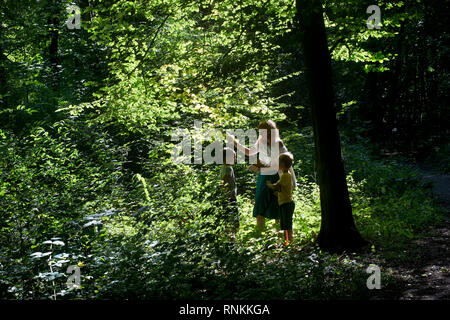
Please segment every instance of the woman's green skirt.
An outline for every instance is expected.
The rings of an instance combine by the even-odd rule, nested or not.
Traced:
[[[258,173],[255,200],[255,204],[253,210],[253,216],[256,217],[260,215],[265,217],[269,219],[280,219],[280,212],[278,204],[278,200],[273,191],[266,185],[266,181],[270,181],[273,183],[277,182],[279,179],[278,173],[271,175],[261,175],[261,173]]]

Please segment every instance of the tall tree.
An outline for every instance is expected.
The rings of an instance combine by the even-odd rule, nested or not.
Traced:
[[[51,66],[52,74],[52,87],[56,90],[59,81],[58,70],[59,61],[58,52],[59,30],[58,30],[60,22],[59,18],[60,4],[58,0],[54,3],[50,2],[48,4],[49,15],[47,19],[47,22],[49,30],[49,38],[50,38],[48,50],[49,57],[49,61]]]
[[[7,98],[6,96],[8,92],[7,83],[7,70],[6,66],[7,58],[5,55],[3,47],[3,41],[1,41],[0,44],[0,110],[3,106],[6,110],[7,104]],[[3,39],[3,28],[1,24],[0,26],[0,39],[4,40]]]
[[[310,100],[311,105],[318,178],[320,190],[321,214],[321,229],[317,240],[320,247],[333,252],[358,248],[366,244],[366,243],[357,230],[353,218],[351,205],[346,180],[337,125],[335,106],[335,99],[332,81],[332,75],[331,60],[327,42],[321,1],[313,0],[296,0],[297,16],[301,30],[307,80],[309,84]]]

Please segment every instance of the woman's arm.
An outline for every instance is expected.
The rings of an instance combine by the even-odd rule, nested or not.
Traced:
[[[250,156],[254,155],[258,153],[258,150],[257,145],[259,144],[260,138],[259,138],[254,146],[250,148],[248,148],[236,141],[234,137],[227,133],[226,132],[227,137],[233,141],[234,146],[236,149],[238,151],[245,154],[246,156]]]
[[[263,163],[257,158],[257,163],[255,164],[254,165],[259,168],[264,168],[269,166]]]

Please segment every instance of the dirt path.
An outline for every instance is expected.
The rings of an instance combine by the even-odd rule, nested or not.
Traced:
[[[426,168],[421,168],[423,181],[432,183],[432,194],[447,212],[446,220],[439,226],[431,228],[428,235],[420,240],[416,240],[413,244],[420,253],[420,258],[399,268],[399,274],[405,284],[405,286],[400,297],[401,300],[431,300],[450,299],[450,221],[449,217],[450,213],[450,175],[440,174]]]

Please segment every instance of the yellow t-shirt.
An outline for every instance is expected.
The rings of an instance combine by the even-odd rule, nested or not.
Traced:
[[[278,194],[278,204],[281,205],[285,203],[288,203],[292,201],[292,189],[293,191],[292,179],[291,174],[288,172],[282,174],[278,182],[276,183],[280,186],[280,190]]]

